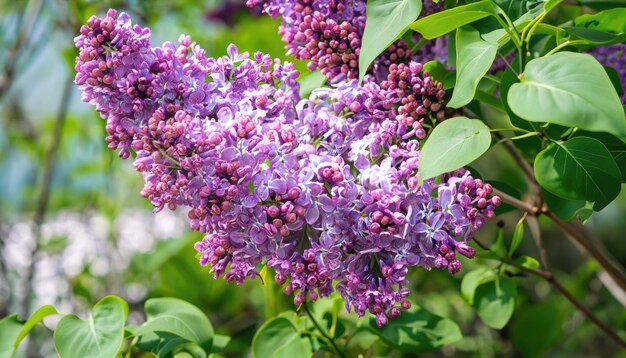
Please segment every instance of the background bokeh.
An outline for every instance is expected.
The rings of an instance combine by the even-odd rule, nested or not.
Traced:
[[[102,15],[110,6],[130,13],[134,20],[153,29],[153,42],[176,41],[181,32],[190,35],[212,56],[222,56],[229,42],[235,43],[241,51],[260,51],[285,59],[283,45],[277,32],[279,22],[245,9],[245,1],[134,0],[122,1],[50,0],[0,0],[0,318],[17,311],[23,319],[43,304],[54,304],[61,313],[75,312],[84,315],[92,305],[105,295],[120,295],[131,304],[130,322],[142,322],[143,302],[150,297],[172,296],[184,299],[204,309],[218,332],[234,337],[226,348],[227,356],[247,356],[253,334],[269,315],[294,308],[289,299],[264,288],[259,279],[237,286],[214,280],[206,268],[199,267],[193,245],[202,235],[187,228],[185,213],[165,211],[153,215],[150,203],[139,195],[143,180],[128,161],[120,161],[106,148],[104,122],[90,106],[80,101],[80,94],[73,84],[73,63],[77,52],[72,41],[82,23],[94,14]],[[412,301],[436,313],[453,319],[461,326],[465,339],[428,355],[435,356],[549,356],[553,357],[626,356],[545,282],[532,278],[523,281],[518,308],[510,324],[499,332],[483,325],[459,293],[461,278],[475,263],[465,259],[464,271],[453,277],[444,272],[413,270]],[[547,250],[559,280],[611,327],[626,330],[626,297],[600,270],[557,230],[544,221]],[[626,264],[626,190],[618,199],[601,212],[593,215],[585,225],[620,264]],[[515,178],[514,162],[498,147],[472,166],[485,178],[519,183],[520,192],[524,190],[523,178]],[[50,331],[40,326],[22,346],[18,356],[55,356]],[[492,242],[499,226],[505,226],[504,239],[509,241],[520,214],[513,212],[498,217],[478,238],[485,243]],[[351,342],[351,354],[369,356],[400,355],[376,344],[376,336]],[[520,248],[522,254],[538,256],[529,236]],[[45,322],[51,328],[57,323],[53,317]],[[306,72],[306,65],[298,61],[297,68]]]

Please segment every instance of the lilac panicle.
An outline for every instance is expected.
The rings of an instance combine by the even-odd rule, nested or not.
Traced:
[[[408,269],[415,266],[448,270],[452,275],[461,269],[459,255],[472,258],[476,251],[467,244],[493,214],[501,199],[492,195],[493,188],[462,169],[426,181],[418,187],[420,142],[428,129],[447,116],[443,108],[444,90],[415,62],[389,63],[386,77],[380,82],[368,75],[361,87],[356,80],[338,81],[331,87],[315,89],[309,98],[300,99],[295,67],[258,52],[250,56],[230,44],[225,57],[211,58],[187,36],[181,36],[176,44],[167,42],[158,48],[150,45],[150,30],[131,24],[128,15],[110,10],[105,18],[91,18],[75,41],[80,53],[76,60],[76,83],[83,92],[83,96],[106,120],[109,146],[126,159],[134,151],[134,168],[144,175],[144,187],[141,192],[157,210],[186,208],[191,228],[206,235],[195,245],[201,265],[210,265],[213,275],[239,284],[258,275],[257,266],[264,262],[275,271],[275,280],[297,305],[338,291],[346,301],[346,308],[360,316],[371,313],[380,327],[410,307]],[[360,7],[340,7],[341,2],[329,1],[326,7],[310,8],[329,18],[358,15]],[[265,9],[271,14],[279,9],[270,4]],[[316,5],[303,1],[300,10]]]

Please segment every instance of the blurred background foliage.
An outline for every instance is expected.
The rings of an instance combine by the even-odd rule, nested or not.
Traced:
[[[134,20],[153,29],[153,43],[176,41],[180,33],[188,34],[212,56],[222,56],[229,42],[235,43],[241,51],[260,51],[285,59],[283,45],[277,32],[279,22],[245,9],[245,0],[140,0],[118,1],[54,0],[11,1],[0,0],[0,318],[17,311],[23,319],[43,304],[53,304],[62,312],[85,312],[104,295],[119,295],[131,303],[130,323],[143,321],[143,304],[148,297],[178,297],[194,304],[206,311],[218,333],[233,337],[223,353],[227,356],[248,356],[253,333],[267,318],[295,308],[272,284],[272,279],[247,281],[242,287],[213,280],[207,269],[198,265],[193,244],[202,237],[186,227],[184,213],[164,212],[154,215],[150,203],[139,195],[143,180],[128,161],[120,161],[106,148],[104,122],[89,105],[81,102],[79,92],[73,85],[73,63],[77,52],[72,41],[81,25],[93,14],[103,15],[110,6],[130,13]],[[436,356],[494,357],[499,356],[548,356],[555,357],[626,356],[542,279],[520,278],[519,304],[510,323],[500,331],[487,328],[460,294],[461,277],[475,267],[492,264],[479,258],[463,262],[464,270],[455,277],[439,271],[412,270],[412,302],[459,323],[464,339],[427,355]],[[620,290],[611,290],[611,282],[549,222],[542,222],[549,257],[561,282],[610,326],[626,329],[626,298]],[[620,264],[626,263],[626,249],[623,224],[626,216],[626,197],[624,191],[616,201],[585,223]],[[499,145],[473,166],[485,178],[516,183],[515,165]],[[352,356],[402,356],[366,330],[360,330],[347,340]],[[18,356],[54,356],[50,331],[40,326],[22,347]],[[508,243],[520,213],[512,212],[501,215],[479,234],[482,242],[493,242],[502,228],[502,239]],[[367,319],[357,319],[340,308],[342,326],[367,325]],[[312,308],[321,317],[338,302],[322,299]],[[520,254],[539,256],[528,236],[520,248]],[[306,64],[298,61],[297,67],[306,74]],[[56,323],[53,317],[45,322],[52,328]]]

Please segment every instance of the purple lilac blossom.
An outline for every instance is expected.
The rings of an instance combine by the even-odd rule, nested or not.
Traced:
[[[309,60],[309,70],[319,69],[333,83],[358,77],[358,59],[366,18],[366,0],[247,0],[248,6],[253,8],[261,5],[266,13],[275,19],[279,17],[283,20],[279,30],[288,55],[292,55],[297,59]],[[374,61],[377,67],[384,67],[394,63],[402,63],[408,60],[410,53],[408,46],[402,40],[398,40],[386,50]]]
[[[599,47],[595,47],[588,52],[593,56],[604,66],[609,66],[615,69],[619,76],[623,88],[626,88],[626,44],[616,44],[611,46]],[[622,104],[626,105],[626,92],[621,97]]]
[[[297,73],[291,63],[283,63],[259,52],[250,57],[230,44],[225,57],[211,58],[187,36],[181,36],[177,44],[168,43],[153,48],[149,41],[149,30],[131,25],[128,15],[110,10],[104,19],[92,17],[74,41],[81,51],[76,60],[76,83],[83,92],[83,100],[95,106],[107,123],[109,148],[120,149],[120,156],[127,159],[133,150],[135,168],[144,175],[145,184],[141,194],[150,200],[156,211],[186,207],[191,228],[206,235],[195,247],[201,265],[210,265],[213,275],[239,284],[258,275],[257,266],[265,261],[275,271],[275,280],[297,304],[329,295],[336,289],[345,299],[347,309],[361,316],[370,312],[380,327],[409,307],[408,267],[447,269],[452,275],[462,268],[457,254],[472,258],[476,252],[468,243],[501,202],[491,187],[462,169],[428,180],[418,187],[419,141],[427,133],[421,123],[442,121],[442,87],[431,81],[418,62],[390,66],[388,78],[379,85],[369,75],[361,87],[356,80],[337,82],[333,87],[316,89],[309,98],[299,99]]]

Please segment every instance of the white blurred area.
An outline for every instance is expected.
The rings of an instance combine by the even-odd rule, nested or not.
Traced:
[[[36,263],[33,278],[31,283],[32,291],[29,314],[42,305],[53,304],[62,313],[76,312],[84,307],[76,306],[75,295],[71,292],[71,282],[86,270],[96,279],[101,278],[103,282],[103,294],[118,294],[132,301],[142,300],[148,290],[135,284],[125,284],[121,276],[128,266],[134,254],[142,252],[149,252],[158,240],[178,237],[188,229],[184,214],[165,210],[157,214],[141,209],[129,209],[119,213],[113,222],[96,212],[59,212],[50,216],[42,226],[41,238],[42,246],[35,256]],[[25,289],[29,268],[33,264],[31,254],[35,244],[33,222],[19,221],[14,223],[0,226],[0,233],[3,237],[0,256],[6,275],[0,287],[0,295],[9,312],[21,312],[20,304],[24,299]],[[45,247],[54,240],[59,242],[59,249]]]

